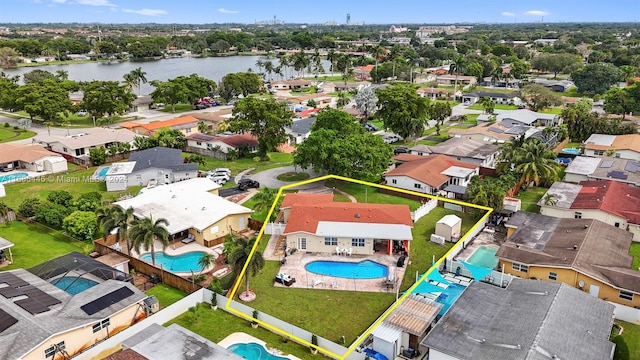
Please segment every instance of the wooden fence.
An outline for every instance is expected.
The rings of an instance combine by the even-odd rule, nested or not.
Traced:
[[[199,148],[197,147],[188,146],[185,148],[185,152],[199,154],[204,156],[218,159],[223,160],[227,160],[227,154],[221,151],[206,149]]]
[[[133,268],[137,272],[150,276],[152,274],[156,274],[164,284],[188,293],[193,293],[202,287],[197,284],[195,284],[189,280],[177,275],[154,266],[137,258],[111,248],[103,244],[101,239],[94,241],[94,251],[101,255],[105,255],[111,253],[115,253],[128,259],[129,259],[129,269]]]

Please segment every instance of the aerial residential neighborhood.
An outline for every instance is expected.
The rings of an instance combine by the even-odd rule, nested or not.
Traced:
[[[560,2],[487,3],[481,8],[467,0],[455,4],[398,2],[393,4],[327,2],[320,7],[285,0],[276,5],[264,3],[179,4],[164,0],[144,5],[117,0],[29,1],[8,0],[0,13],[0,355],[6,360],[145,360],[221,359],[470,360],[630,360],[640,357],[640,32],[631,7],[588,1],[577,8]]]

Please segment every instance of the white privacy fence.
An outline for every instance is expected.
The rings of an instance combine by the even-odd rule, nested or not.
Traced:
[[[267,223],[265,227],[264,233],[270,235],[281,235],[283,232],[286,226],[286,224],[282,223]]]
[[[429,199],[427,202],[422,205],[415,211],[411,212],[411,216],[413,221],[416,222],[422,217],[426,215],[430,212],[437,206],[438,202],[436,199]]]

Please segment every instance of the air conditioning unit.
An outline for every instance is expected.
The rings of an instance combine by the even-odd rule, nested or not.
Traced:
[[[145,306],[145,311],[147,315],[148,316],[155,313],[160,310],[159,306],[159,302],[157,298],[153,295],[143,300],[143,302]]]
[[[439,235],[433,234],[431,234],[430,241],[437,244],[442,245],[445,243],[445,237]]]

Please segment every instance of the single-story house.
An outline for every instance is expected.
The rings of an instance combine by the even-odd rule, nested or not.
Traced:
[[[290,193],[285,196],[281,208],[286,224],[282,235],[286,237],[287,248],[292,248],[307,252],[336,253],[336,248],[349,249],[349,253],[359,255],[371,255],[377,252],[388,254],[409,252],[413,223],[409,207],[405,205],[340,202],[334,202],[331,194],[308,194]]]
[[[311,129],[313,125],[317,119],[316,117],[305,117],[307,118],[294,119],[291,126],[286,128],[285,129],[291,140],[289,144],[299,144],[309,137],[311,133]]]
[[[620,229],[626,230],[632,233],[634,241],[640,241],[640,188],[612,180],[596,180],[594,181],[584,181],[577,184],[573,184],[562,182],[555,182],[548,190],[538,203],[541,214],[563,218],[575,218],[596,219]]]
[[[250,133],[232,134],[234,133],[224,133],[216,135],[210,135],[197,133],[186,136],[187,142],[187,147],[208,150],[217,150],[226,154],[230,151],[240,151],[243,147],[248,149],[249,154],[257,151],[258,139]]]
[[[149,297],[130,282],[109,279],[105,280],[93,274],[89,278],[95,285],[80,292],[63,290],[63,281],[54,285],[51,281],[59,278],[46,280],[25,269],[15,269],[0,273],[0,282],[3,286],[0,292],[0,351],[7,360],[28,359],[66,359],[76,356],[86,349],[112,336],[134,324],[148,315],[144,301]],[[82,273],[87,274],[86,268]],[[111,268],[110,273],[116,271]]]
[[[488,98],[492,101],[497,104],[509,104],[514,103],[517,98],[515,94],[509,93],[496,92],[478,91],[473,92],[465,93],[462,96],[462,102],[466,105],[470,105],[474,104],[484,97]]]
[[[252,210],[222,198],[217,193],[219,186],[209,179],[203,178],[196,178],[175,183],[145,189],[138,195],[132,198],[113,203],[124,209],[133,208],[135,218],[145,218],[151,215],[155,219],[164,218],[170,223],[165,227],[173,239],[187,238],[190,234],[199,244],[210,247],[223,243],[225,236],[232,232],[239,232],[247,230],[248,223]]]
[[[458,138],[454,137],[446,141],[433,146],[419,145],[410,148],[410,153],[422,156],[429,156],[433,154],[437,154],[446,155],[455,159],[480,166],[490,168],[494,168],[499,152],[499,146],[491,143],[469,139]]]
[[[96,127],[84,129],[80,132],[73,133],[69,136],[49,135],[37,135],[33,140],[34,143],[39,143],[47,149],[60,154],[68,160],[80,165],[85,165],[90,163],[89,155],[90,149],[100,147],[108,148],[113,145],[117,145],[123,143],[127,143],[133,146],[136,133],[126,129],[114,129],[108,128]]]
[[[436,82],[438,85],[451,86],[455,86],[456,82],[456,75],[450,75],[441,75],[436,77]],[[473,76],[469,76],[459,75],[457,78],[457,83],[460,87],[468,85],[477,84],[477,78]]]
[[[283,80],[275,81],[271,82],[271,89],[280,90],[285,90],[289,91],[294,90],[298,90],[310,88],[312,83],[311,80],[296,79],[294,80]]]
[[[519,211],[513,214],[505,224],[507,228],[507,239],[500,247],[495,255],[499,260],[499,267],[504,268],[504,272],[514,276],[553,282],[561,282],[601,299],[629,307],[640,307],[640,270],[632,268],[633,256],[629,254],[633,234],[598,220],[581,218],[559,218],[540,214]]]
[[[516,79],[512,78],[504,80],[497,80],[492,77],[485,77],[480,84],[482,86],[490,86],[504,88],[519,88],[522,81],[520,79]],[[505,69],[503,69],[503,73],[505,73]],[[508,67],[506,70],[510,70]]]
[[[517,125],[524,126],[544,126],[542,127],[558,125],[560,122],[560,118],[558,115],[541,113],[525,109],[521,109],[517,110],[507,111],[502,112],[496,116],[496,122],[498,122],[504,126],[510,128]]]
[[[4,143],[0,145],[0,171],[7,171],[22,169],[37,172],[58,173],[67,171],[68,169],[66,160],[61,155],[46,149],[39,145],[27,145],[12,143]]]
[[[432,100],[445,99],[453,96],[453,89],[443,88],[417,88],[417,92],[420,97],[426,97]]]
[[[563,181],[571,183],[579,183],[584,181],[597,180],[611,180],[629,184],[635,186],[640,186],[640,161],[631,160],[619,158],[576,156],[565,169],[565,176]]]
[[[592,359],[613,359],[615,344],[609,341],[613,323],[614,306],[561,283],[514,279],[505,289],[481,282],[472,282],[420,344],[428,348],[430,360],[483,360],[506,359],[534,360],[549,359],[575,360]]]
[[[161,147],[153,148],[134,152],[130,154],[128,161],[124,162],[119,162],[111,164],[105,176],[107,191],[122,191],[131,186],[140,186],[167,184],[194,178],[198,177],[198,165],[195,163],[185,163],[180,149],[176,149]]]
[[[542,39],[537,39],[533,41],[536,45],[537,44],[545,46],[552,46],[560,39],[552,39],[540,38]]]
[[[371,71],[375,68],[375,65],[367,65],[365,66],[359,66],[353,69],[353,72],[356,79],[360,81],[364,81],[371,80],[371,74],[370,76]]]
[[[584,154],[587,156],[611,156],[615,158],[627,159],[639,161],[640,159],[640,134],[613,135],[597,134],[593,134],[585,141],[584,148]]]
[[[571,88],[576,86],[572,81],[568,80],[553,80],[542,78],[532,79],[534,83],[544,86],[556,92],[564,92]]]
[[[313,94],[307,94],[291,97],[278,97],[278,100],[288,101],[294,104],[302,105],[307,106],[310,99],[316,101],[316,108],[325,108],[330,106],[333,98],[324,94],[320,93],[315,93]]]
[[[190,115],[185,115],[180,117],[172,119],[156,121],[148,123],[140,123],[132,121],[121,124],[120,127],[130,130],[136,133],[136,134],[150,136],[156,131],[162,128],[168,128],[177,130],[186,135],[193,133],[200,133],[199,124],[201,121],[205,123],[210,130],[213,124],[210,122],[198,119]]]
[[[466,187],[472,177],[479,174],[479,169],[478,165],[467,163],[445,155],[433,155],[424,157],[406,154],[399,154],[396,159],[402,161],[405,159],[409,161],[403,163],[395,168],[383,174],[386,184],[390,186],[426,194],[446,196],[450,198],[462,197],[466,191]]]
[[[349,82],[345,84],[344,82],[334,82],[333,85],[333,91],[336,92],[340,92],[342,91],[347,92],[354,91],[358,91],[365,87],[370,86],[370,83],[366,82]]]

